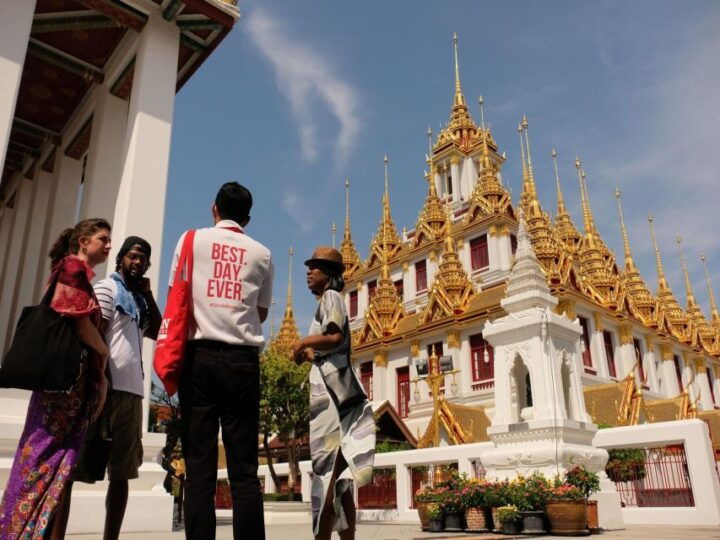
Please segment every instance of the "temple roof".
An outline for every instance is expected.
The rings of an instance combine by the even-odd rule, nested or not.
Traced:
[[[635,425],[645,421],[643,395],[637,387],[633,374],[629,374],[626,378],[621,381],[605,384],[584,387],[584,397],[586,409],[591,416],[594,423],[607,425],[615,427],[620,426]]]
[[[438,446],[442,434],[437,432],[437,425],[447,434],[447,443],[454,445],[490,441],[487,431],[491,424],[490,420],[482,407],[474,407],[457,404],[441,399],[430,420],[425,432],[418,440],[418,448],[425,448]]]

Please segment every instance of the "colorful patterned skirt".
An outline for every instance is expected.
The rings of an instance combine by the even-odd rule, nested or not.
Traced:
[[[87,373],[87,356],[81,362],[80,378],[68,392],[33,392],[29,405],[23,433],[21,437],[0,507],[0,540],[27,540],[44,538],[73,469],[87,431],[89,411],[89,391]]]

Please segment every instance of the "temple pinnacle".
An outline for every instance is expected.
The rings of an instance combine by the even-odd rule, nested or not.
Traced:
[[[455,76],[455,92],[454,105],[465,105],[465,100],[462,92],[460,78],[459,66],[458,49],[458,40],[457,33],[454,33],[453,36],[454,54]]]
[[[684,276],[686,292],[686,301],[689,308],[697,304],[694,296],[687,266],[685,259],[683,250],[682,245],[682,237],[678,236],[676,238],[676,242],[678,246],[680,256],[681,264]]]
[[[564,197],[561,188],[557,163],[557,153],[555,149],[556,148],[552,148],[551,155],[553,159],[554,169],[556,179],[557,201],[557,213],[562,214],[566,212],[564,201]]]
[[[665,277],[660,254],[658,246],[656,239],[654,228],[654,219],[652,213],[648,213],[648,219],[656,261],[657,273],[658,275],[659,289],[667,289],[669,288]]]
[[[480,110],[481,118],[481,126],[483,130],[485,130],[484,111],[484,100],[482,95],[481,94],[478,98],[478,102]]]
[[[634,262],[630,250],[629,240],[626,227],[624,220],[624,216],[621,201],[621,193],[618,187],[616,185],[615,196],[617,201],[618,213],[620,221],[624,247],[625,257],[625,265],[626,269],[634,268]]]
[[[712,288],[710,278],[707,267],[706,258],[705,254],[701,254],[701,260],[703,264],[706,281],[711,310],[711,315],[713,322],[716,326],[720,326],[720,313],[717,306],[715,299],[714,293]]]

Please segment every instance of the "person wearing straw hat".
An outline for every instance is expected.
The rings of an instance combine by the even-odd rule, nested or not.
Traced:
[[[345,303],[341,293],[344,287],[343,273],[345,269],[341,255],[335,248],[319,246],[305,263],[307,267],[307,282],[309,290],[320,300],[307,336],[299,340],[293,349],[296,362],[310,361],[312,365],[309,377],[310,387],[310,448],[313,470],[311,496],[314,535],[316,539],[330,539],[332,531],[337,531],[342,539],[355,539],[355,507],[353,499],[353,481],[360,487],[370,482],[373,468],[376,431],[372,410],[362,386],[351,364],[351,336]]]

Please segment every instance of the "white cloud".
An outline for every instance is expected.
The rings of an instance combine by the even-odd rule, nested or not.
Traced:
[[[338,121],[339,129],[334,145],[336,162],[340,163],[347,159],[360,132],[359,101],[355,88],[336,73],[329,59],[299,40],[293,38],[280,21],[261,7],[255,7],[248,13],[247,28],[252,42],[273,67],[279,89],[289,102],[299,133],[302,156],[308,162],[316,161],[320,153],[319,137],[321,130],[318,120],[320,114],[327,111]]]

